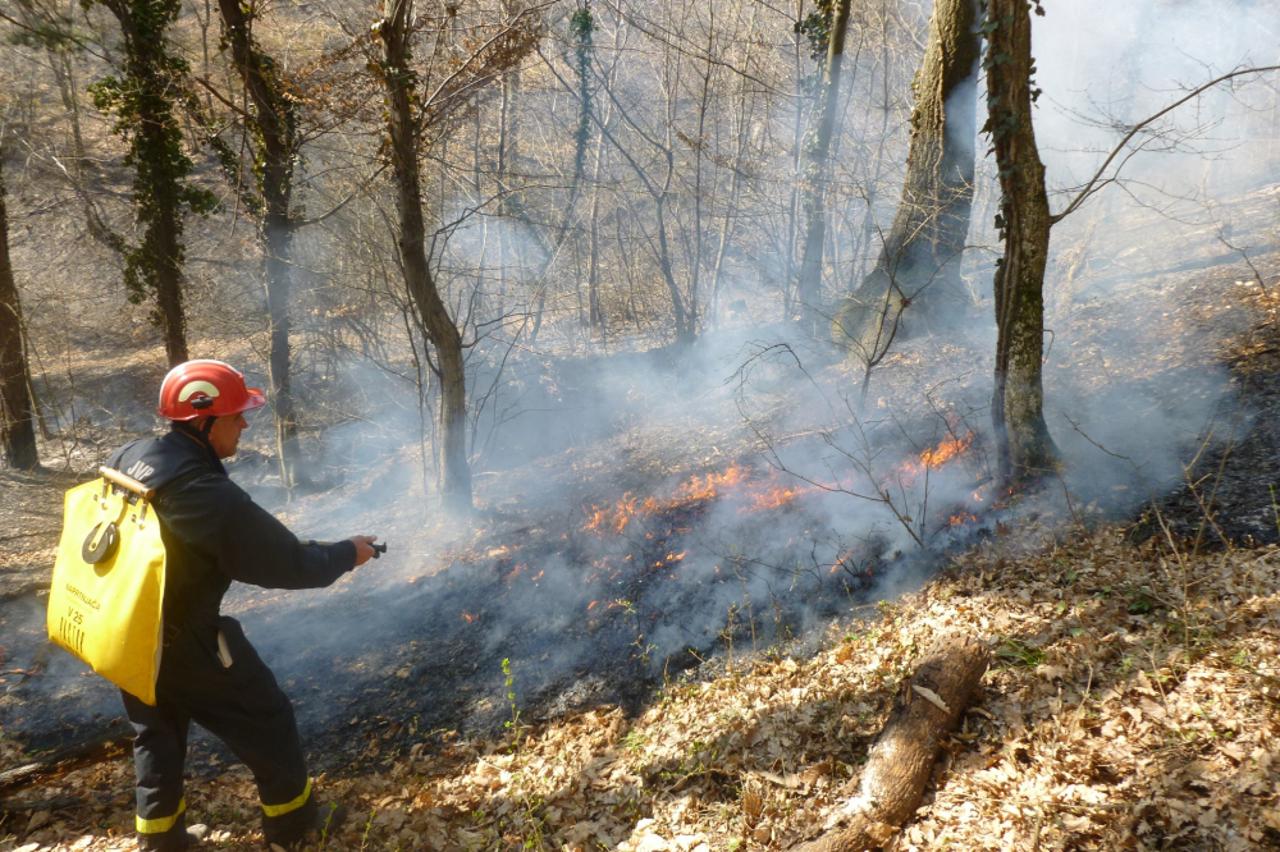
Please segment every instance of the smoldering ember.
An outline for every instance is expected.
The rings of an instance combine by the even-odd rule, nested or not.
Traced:
[[[221,848],[665,850],[826,849],[1278,849],[1280,844],[1280,9],[1252,0],[795,1],[562,0],[233,2],[16,0],[0,9],[0,513],[0,850]]]

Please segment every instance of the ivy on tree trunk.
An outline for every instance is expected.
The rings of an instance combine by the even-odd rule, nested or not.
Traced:
[[[181,130],[173,114],[177,78],[186,73],[186,62],[170,52],[167,30],[176,20],[181,7],[179,0],[86,0],[106,7],[118,21],[123,38],[125,56],[123,77],[109,76],[89,87],[96,107],[115,118],[114,130],[130,144],[125,163],[135,168],[134,199],[135,220],[143,234],[140,244],[124,247],[124,281],[131,302],[138,304],[153,293],[156,307],[152,318],[163,332],[167,358],[171,367],[188,359],[182,288],[184,208],[207,214],[217,205],[211,192],[186,184],[193,165],[183,150]]]

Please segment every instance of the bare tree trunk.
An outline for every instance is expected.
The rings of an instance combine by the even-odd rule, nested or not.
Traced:
[[[837,0],[833,12],[823,84],[823,100],[818,124],[808,151],[808,160],[804,177],[804,210],[806,225],[805,237],[797,287],[801,324],[809,334],[817,336],[822,325],[823,312],[821,302],[822,264],[826,222],[825,191],[829,171],[828,160],[837,109],[842,60],[851,0]]]
[[[737,96],[736,130],[730,172],[730,183],[727,202],[724,206],[714,259],[711,271],[707,313],[708,321],[717,322],[720,314],[720,292],[726,255],[741,213],[739,207],[742,191],[744,170],[751,125],[754,118],[755,89],[744,76],[739,81]],[[746,33],[744,53],[740,61],[743,67],[750,67],[758,34],[759,5],[752,5]]]
[[[437,355],[436,370],[441,381],[439,464],[440,488],[445,509],[455,512],[469,512],[472,507],[472,487],[466,449],[466,412],[465,369],[461,335],[438,292],[426,256],[424,222],[421,203],[417,126],[412,105],[415,76],[411,69],[410,37],[413,0],[386,0],[385,16],[378,30],[384,46],[383,82],[386,92],[391,155],[396,184],[400,231],[398,242],[406,284],[426,334]]]
[[[662,190],[655,199],[659,265],[672,302],[674,324],[677,341],[684,343],[691,342],[696,334],[686,310],[674,272],[672,259],[667,236],[668,231],[666,205],[674,171],[673,152],[669,146],[666,150],[667,160],[666,178]]]
[[[925,55],[913,83],[915,104],[911,120],[911,139],[902,194],[892,227],[881,248],[875,267],[851,296],[843,302],[837,316],[837,339],[843,336],[875,351],[875,340],[867,347],[868,337],[883,339],[883,329],[898,325],[898,316],[909,306],[922,325],[946,325],[964,311],[967,300],[958,271],[969,225],[973,191],[977,69],[980,50],[977,0],[940,0],[934,5]],[[901,328],[911,331],[910,321]],[[888,304],[890,316],[881,310]]]
[[[155,198],[158,218],[146,232],[142,250],[152,257],[157,299],[157,313],[164,338],[168,364],[172,367],[189,360],[183,302],[181,261],[182,251],[177,220],[182,214],[177,196],[177,184],[156,186]],[[144,121],[142,133],[146,135],[153,133],[151,122]]]
[[[1006,487],[1017,487],[1035,480],[1056,467],[1058,454],[1043,417],[1042,369],[1044,321],[1043,283],[1047,260],[1051,222],[1045,186],[1045,171],[1039,157],[1031,115],[1032,88],[1031,25],[1027,0],[989,0],[987,18],[989,44],[987,66],[989,121],[1002,193],[1000,226],[1005,243],[1003,256],[997,266],[994,283],[997,342],[992,410],[1001,483]]]
[[[0,149],[0,426],[5,462],[15,469],[32,470],[39,467],[35,433],[35,406],[30,391],[29,372],[23,344],[23,328],[21,308],[10,259],[3,173],[3,153]]]
[[[593,182],[589,232],[590,236],[588,278],[588,297],[591,327],[599,329],[602,337],[607,337],[607,324],[600,298],[599,287],[600,238],[599,231],[600,207],[600,183],[603,164],[605,141],[602,135],[597,142],[593,171]]]
[[[692,238],[693,242],[690,264],[689,305],[689,326],[696,333],[704,310],[701,295],[702,271],[704,255],[703,199],[704,171],[704,152],[707,146],[707,118],[711,100],[711,84],[715,67],[712,58],[718,55],[715,42],[715,16],[716,4],[710,3],[705,7],[709,16],[707,28],[706,58],[701,79],[701,89],[698,106],[697,125],[694,148],[694,166]],[[691,10],[686,5],[684,14],[690,14]]]
[[[803,160],[804,112],[802,57],[801,46],[803,39],[798,26],[794,28],[795,34],[790,48],[794,77],[797,89],[791,121],[791,185],[786,210],[786,225],[783,246],[784,267],[781,271],[785,282],[782,288],[782,320],[787,321],[793,320],[795,314],[793,284],[798,282],[799,277],[796,259],[796,246],[799,229],[801,201],[801,177]],[[795,0],[794,18],[798,24],[803,18],[804,0]]]
[[[859,795],[850,803],[850,823],[819,840],[798,846],[799,852],[861,852],[884,846],[917,809],[944,739],[956,726],[975,695],[991,660],[987,647],[970,637],[952,637],[936,644],[900,692],[890,716],[871,749],[861,775]]]
[[[870,255],[873,238],[876,232],[875,207],[878,201],[879,189],[884,172],[885,150],[889,135],[888,129],[891,112],[890,85],[891,61],[889,28],[890,18],[887,0],[882,0],[880,21],[881,25],[881,121],[878,139],[869,177],[866,184],[866,209],[858,242],[854,271],[858,275],[865,268]],[[842,318],[838,312],[833,322],[840,323]],[[840,326],[835,325],[832,330],[837,332]]]
[[[226,36],[238,74],[254,107],[251,116],[256,131],[255,158],[261,165],[259,178],[264,204],[260,236],[264,255],[264,280],[268,309],[270,394],[273,408],[276,444],[282,483],[290,490],[297,484],[300,475],[296,407],[291,388],[290,316],[289,309],[293,264],[292,254],[293,224],[290,213],[294,159],[298,145],[293,111],[277,75],[277,63],[260,53],[250,31],[252,19],[247,16],[239,0],[218,0]]]
[[[512,68],[503,73],[501,82],[497,152],[496,180],[501,197],[499,203],[499,215],[502,221],[514,225],[517,217],[524,209],[523,200],[514,195],[520,180],[513,172],[519,153],[519,113],[517,109],[521,88],[519,68]],[[522,261],[520,243],[510,238],[507,225],[498,231],[499,280],[497,304],[494,313],[499,316],[505,312],[510,267],[516,259]],[[521,3],[516,0],[503,0],[502,9],[505,18],[510,19],[519,14]],[[516,268],[523,270],[524,262],[516,262]]]

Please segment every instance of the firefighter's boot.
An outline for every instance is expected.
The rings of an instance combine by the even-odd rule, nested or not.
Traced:
[[[208,826],[202,823],[198,823],[182,827],[180,830],[173,830],[159,834],[138,833],[138,848],[147,852],[178,852],[200,844],[208,833]]]
[[[333,841],[347,816],[347,809],[343,804],[326,802],[315,804],[308,824],[295,836],[283,836],[267,837],[267,848],[272,852],[291,852],[315,845],[324,845]]]

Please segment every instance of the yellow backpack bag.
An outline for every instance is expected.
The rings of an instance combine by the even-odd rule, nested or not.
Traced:
[[[64,499],[64,522],[53,571],[47,615],[47,628],[50,639],[88,664],[96,672],[150,706],[155,704],[155,684],[159,672],[166,556],[158,522],[150,503],[155,491],[116,471],[102,466],[99,478],[66,491]]]

